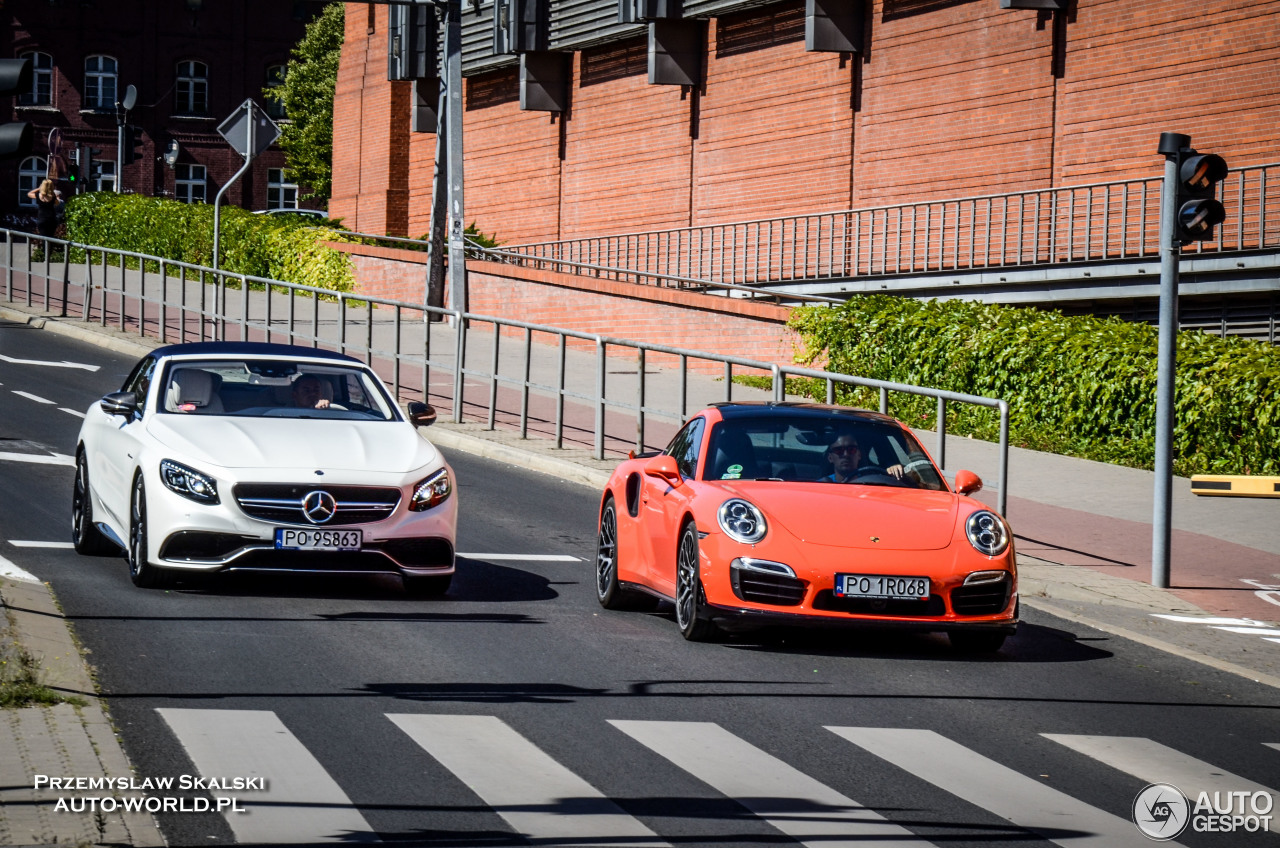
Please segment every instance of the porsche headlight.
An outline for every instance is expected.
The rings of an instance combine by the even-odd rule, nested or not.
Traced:
[[[446,500],[452,494],[451,481],[447,469],[442,468],[437,471],[416,485],[409,506],[409,511],[424,511],[434,507]]]
[[[980,510],[970,515],[966,522],[966,534],[973,547],[979,552],[989,556],[999,555],[1007,549],[1009,543],[1010,535],[1004,521],[995,513],[985,510]]]
[[[718,511],[718,523],[722,530],[734,540],[747,544],[754,544],[764,539],[768,528],[764,517],[760,510],[748,501],[735,498],[725,502]]]
[[[160,461],[160,475],[165,487],[182,496],[200,503],[211,505],[219,503],[216,481],[213,477],[173,461],[167,459]]]

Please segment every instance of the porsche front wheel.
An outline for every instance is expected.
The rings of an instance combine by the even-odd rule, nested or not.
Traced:
[[[682,635],[687,641],[709,641],[719,634],[719,628],[706,616],[704,595],[700,579],[698,537],[695,524],[691,521],[686,523],[681,533],[677,554],[676,573],[676,619]]]
[[[163,585],[165,576],[162,570],[153,566],[147,561],[148,551],[148,539],[145,485],[140,474],[135,481],[131,498],[130,527],[127,557],[131,580],[135,586],[143,588],[155,588]]]

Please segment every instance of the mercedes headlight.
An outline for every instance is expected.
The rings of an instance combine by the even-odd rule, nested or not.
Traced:
[[[999,555],[1007,549],[1010,539],[1010,534],[1003,520],[992,511],[980,510],[969,516],[966,522],[966,534],[973,547],[979,552],[989,556]]]
[[[165,486],[172,491],[182,496],[200,503],[211,505],[219,503],[216,481],[213,477],[173,461],[166,459],[160,462],[160,476]]]
[[[409,506],[409,511],[424,511],[434,507],[446,500],[452,494],[451,481],[447,469],[442,468],[437,471],[416,485]]]
[[[764,538],[768,529],[764,516],[758,508],[746,500],[735,498],[725,502],[718,511],[718,523],[722,530],[734,540],[747,544],[755,544]]]

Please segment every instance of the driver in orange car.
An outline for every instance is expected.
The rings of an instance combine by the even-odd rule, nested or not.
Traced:
[[[911,472],[907,472],[902,464],[896,464],[883,469],[875,465],[863,465],[863,454],[855,436],[849,433],[842,433],[827,448],[826,457],[833,467],[833,473],[820,479],[819,482],[828,482],[839,483],[856,482],[858,477],[870,475],[888,475],[900,481],[906,476],[911,480],[915,475]]]

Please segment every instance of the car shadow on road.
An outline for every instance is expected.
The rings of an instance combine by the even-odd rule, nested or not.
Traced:
[[[553,600],[559,596],[548,578],[525,570],[469,557],[458,557],[453,581],[446,594],[435,596],[413,594],[407,591],[399,577],[391,574],[332,574],[320,572],[228,572],[224,574],[181,576],[171,589],[202,594],[233,596],[401,601],[434,604],[473,602],[505,603]]]
[[[721,642],[722,646],[747,651],[798,655],[878,658],[899,660],[946,661],[972,663],[1039,663],[1082,662],[1111,658],[1112,652],[1095,646],[1069,631],[1023,622],[1014,636],[1009,637],[999,651],[991,653],[968,653],[955,649],[944,634],[872,629],[770,627],[758,631],[728,634]]]

